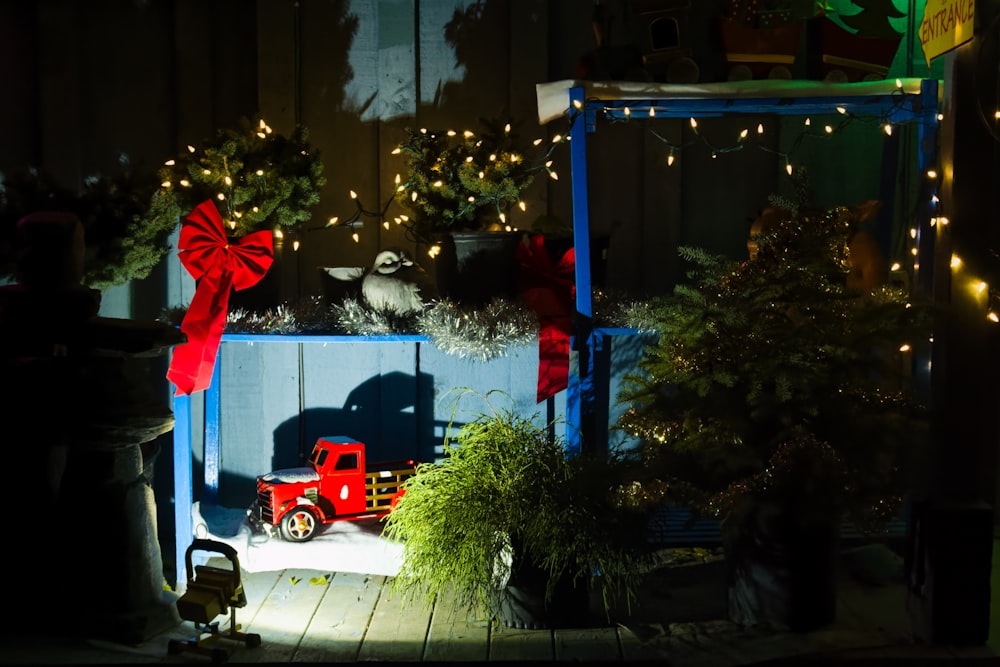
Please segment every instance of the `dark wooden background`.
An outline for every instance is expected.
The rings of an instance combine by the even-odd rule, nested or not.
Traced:
[[[594,3],[577,0],[371,0],[95,0],[0,0],[0,171],[32,166],[49,172],[71,188],[90,175],[115,172],[123,154],[136,169],[154,169],[184,148],[259,112],[277,132],[288,133],[297,123],[305,126],[324,163],[327,182],[308,227],[321,226],[331,215],[348,216],[355,210],[348,191],[355,190],[368,208],[376,208],[388,198],[402,161],[390,154],[407,126],[438,128],[474,126],[478,118],[510,114],[525,139],[562,132],[562,123],[538,125],[535,83],[576,78],[578,58],[596,46],[591,20]],[[749,220],[774,193],[789,192],[782,162],[766,150],[745,150],[713,158],[703,143],[690,146],[673,167],[666,167],[667,148],[639,123],[600,131],[588,141],[592,234],[609,237],[607,286],[641,294],[666,292],[679,276],[674,250],[678,243],[696,244],[732,254],[742,254]],[[408,243],[398,228],[383,230],[371,219],[355,244],[345,228],[302,232],[299,253],[284,252],[268,279],[276,302],[323,292],[318,266],[367,265],[380,248]],[[852,129],[835,140],[802,142],[795,161],[808,165],[819,204],[854,203],[879,194],[879,130],[871,125]],[[186,275],[174,259],[147,280],[106,295],[106,312],[118,316],[155,317],[163,305],[181,305],[191,298]],[[681,38],[701,67],[703,81],[725,79],[725,70],[714,29],[724,0],[696,0]],[[541,214],[570,222],[568,146],[555,153],[561,180],[537,179],[515,224],[525,229]],[[634,1],[605,0],[612,21],[611,45],[642,41]],[[720,146],[733,144],[740,129],[755,119],[703,121],[702,137]],[[906,39],[889,76],[927,76],[918,47]],[[802,130],[801,124],[765,119],[771,149],[790,145]],[[663,121],[657,132],[676,141],[691,142],[690,130],[682,121]],[[394,203],[389,216],[404,210]]]
[[[559,120],[542,127],[537,119],[536,83],[577,78],[577,59],[596,46],[592,23],[593,3],[580,0],[297,0],[0,0],[0,171],[33,167],[49,172],[67,187],[79,186],[87,176],[116,173],[123,155],[135,169],[153,170],[182,149],[259,112],[277,132],[286,134],[301,123],[324,161],[327,182],[308,228],[354,212],[350,189],[371,209],[387,201],[402,161],[390,154],[407,126],[465,129],[481,118],[510,114],[524,139],[564,131]],[[681,243],[744,257],[749,221],[772,195],[792,192],[778,153],[794,145],[803,132],[802,119],[704,119],[695,138],[685,120],[663,120],[655,131],[685,147],[674,166],[666,166],[668,148],[641,123],[606,126],[587,139],[591,234],[609,237],[606,288],[640,296],[667,292],[682,272],[675,251]],[[246,343],[224,344],[222,441],[231,448],[222,465],[246,485],[273,462],[288,464],[310,443],[276,447],[289,420],[309,421],[308,410],[345,409],[352,391],[369,391],[373,377],[380,380],[380,410],[394,398],[383,381],[402,371],[409,391],[423,386],[411,363],[396,364],[394,350],[341,346],[324,356],[303,348],[258,345],[249,357]],[[792,159],[808,168],[818,205],[853,204],[879,195],[882,178],[881,129],[871,123],[854,125],[831,139],[802,141]],[[370,219],[355,244],[348,230],[335,228],[301,232],[298,253],[285,246],[265,282],[274,304],[324,292],[318,267],[368,265],[380,248],[409,244],[399,229],[384,230]],[[520,408],[532,409],[537,356],[532,347],[522,354],[469,371],[470,362],[426,354],[418,372],[432,371],[435,397],[458,384],[512,390]],[[194,284],[173,255],[147,279],[104,292],[102,315],[155,319],[164,307],[187,305]],[[682,40],[702,69],[702,81],[724,80],[725,69],[714,28],[724,0],[692,0]],[[528,210],[513,222],[524,229],[540,214],[571,222],[569,153],[564,145],[554,155],[560,180],[538,178],[527,196]],[[893,240],[906,233],[914,206],[911,141],[904,140],[893,202]],[[642,41],[631,0],[605,0],[612,19],[611,45]],[[375,447],[397,456],[401,434],[368,411],[359,426]],[[929,76],[912,31],[897,57],[889,76]],[[732,146],[741,128],[765,125],[764,151],[754,148],[713,156],[708,144]],[[616,378],[632,364],[640,349],[631,344],[614,362]],[[435,434],[428,431],[409,444],[422,456]],[[886,253],[893,258],[903,247],[891,240]],[[428,262],[421,248],[412,247],[418,259]]]

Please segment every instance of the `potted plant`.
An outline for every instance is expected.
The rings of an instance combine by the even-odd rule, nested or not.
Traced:
[[[613,496],[614,480],[624,463],[615,457],[567,456],[562,440],[550,436],[549,428],[505,408],[493,408],[486,394],[487,412],[460,427],[454,439],[446,440],[443,460],[419,465],[416,474],[404,484],[405,493],[385,522],[385,536],[403,543],[403,563],[392,587],[411,602],[420,594],[427,599],[453,590],[459,604],[510,627],[551,627],[588,624],[592,589],[603,599],[606,613],[613,598],[633,593],[645,549],[645,514],[616,508]]]
[[[156,174],[134,170],[123,155],[120,172],[110,175],[97,175],[86,178],[80,189],[66,187],[49,174],[38,170],[13,171],[3,175],[0,195],[0,274],[13,276],[15,261],[15,232],[18,222],[27,215],[41,211],[59,211],[74,214],[82,224],[85,246],[81,282],[92,289],[101,290],[145,278],[170,250],[168,239],[179,223],[177,218],[147,218],[151,197],[157,188]]]
[[[158,172],[161,186],[153,196],[145,219],[152,225],[185,217],[206,200],[213,201],[224,223],[228,239],[235,240],[259,231],[272,231],[278,241],[275,245],[275,262],[281,263],[281,239],[292,236],[302,223],[310,219],[325,181],[320,153],[309,144],[307,129],[298,125],[288,137],[274,131],[262,118],[242,118],[236,127],[219,129],[199,147],[189,145],[176,157],[165,162]],[[279,294],[274,271],[270,271],[254,289],[234,293],[230,306],[260,309],[274,306]]]
[[[897,514],[918,465],[927,427],[909,378],[911,348],[929,339],[932,311],[890,281],[867,293],[848,287],[848,240],[856,230],[856,208],[839,207],[823,212],[789,214],[757,239],[752,258],[740,261],[712,255],[696,248],[681,248],[681,256],[695,264],[689,281],[677,286],[673,294],[651,302],[651,326],[660,336],[648,349],[619,399],[630,405],[619,426],[641,439],[645,472],[624,495],[636,504],[671,502],[721,520],[728,569],[730,618],[742,624],[808,630],[832,622],[835,611],[834,582],[840,527],[847,518],[869,533]]]
[[[221,128],[199,147],[189,146],[176,157],[167,161],[159,170],[160,188],[153,198],[148,216],[152,222],[162,217],[179,218],[188,214],[199,204],[208,199],[215,201],[229,229],[228,236],[239,239],[252,232],[263,230],[288,231],[312,217],[311,209],[318,203],[320,190],[325,184],[321,155],[308,143],[308,131],[298,125],[289,138],[274,132],[263,119],[250,120],[244,117],[235,128]]]
[[[485,302],[494,296],[513,296],[514,270],[513,253],[520,236],[510,217],[514,208],[525,211],[524,194],[539,171],[544,171],[554,178],[549,155],[559,141],[552,142],[533,157],[521,144],[510,121],[482,120],[480,131],[433,130],[408,128],[402,143],[393,153],[403,156],[405,173],[396,189],[394,199],[413,213],[399,218],[413,240],[441,250],[437,258],[439,290],[460,300]],[[542,146],[539,139],[533,146]]]

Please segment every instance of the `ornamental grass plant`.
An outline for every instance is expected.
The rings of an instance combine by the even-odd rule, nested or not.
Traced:
[[[416,475],[408,480],[396,509],[386,517],[384,535],[403,544],[403,565],[392,586],[409,602],[421,596],[427,601],[450,593],[473,614],[484,614],[494,620],[502,617],[512,571],[529,562],[545,574],[543,596],[551,605],[562,584],[600,597],[606,614],[613,599],[632,598],[647,551],[644,513],[614,508],[612,490],[625,465],[619,457],[568,456],[562,439],[551,435],[552,424],[543,426],[506,408],[493,408],[491,394],[481,396],[489,409],[448,436],[441,461],[419,464]]]

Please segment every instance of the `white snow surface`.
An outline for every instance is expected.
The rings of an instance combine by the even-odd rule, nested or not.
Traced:
[[[335,522],[321,526],[319,533],[310,541],[298,543],[286,541],[277,536],[269,537],[253,533],[245,509],[235,509],[195,502],[192,507],[192,518],[195,537],[224,543],[236,550],[241,568],[248,572],[280,571],[287,569],[310,569],[328,572],[348,572],[377,575],[394,576],[398,573],[402,560],[403,545],[381,537],[383,523],[378,519]],[[203,564],[209,558],[220,555],[197,550],[191,554],[193,564]]]

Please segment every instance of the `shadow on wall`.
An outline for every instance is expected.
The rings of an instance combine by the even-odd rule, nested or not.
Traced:
[[[275,469],[300,466],[306,462],[316,440],[322,436],[345,435],[365,443],[368,461],[384,461],[406,459],[425,461],[433,460],[438,454],[447,422],[436,419],[434,411],[434,391],[433,376],[424,372],[416,375],[400,372],[392,372],[370,378],[353,389],[340,407],[314,407],[304,409],[301,414],[282,422],[274,431],[274,453],[272,461]]]

